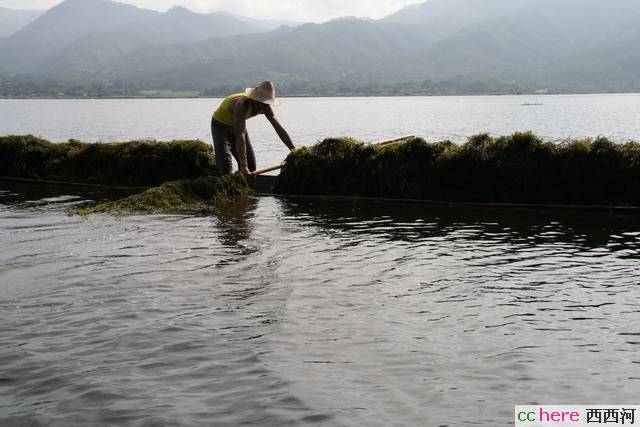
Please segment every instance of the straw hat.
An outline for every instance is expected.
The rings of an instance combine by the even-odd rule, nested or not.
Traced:
[[[256,101],[266,104],[274,106],[278,106],[281,104],[279,99],[276,96],[275,87],[271,81],[264,81],[255,88],[247,88],[245,92],[246,96]]]

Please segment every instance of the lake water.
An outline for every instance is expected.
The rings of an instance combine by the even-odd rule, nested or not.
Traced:
[[[640,392],[640,217],[597,213],[493,209],[450,209],[404,204],[262,197],[220,206],[210,216],[74,217],[66,214],[72,206],[114,195],[66,187],[19,185],[0,181],[0,398],[0,426],[286,426],[511,426],[514,404],[632,404]],[[501,134],[530,129],[552,140],[604,134],[620,142],[640,138],[640,95],[591,95],[587,96],[303,99],[287,99],[279,114],[298,143],[308,144],[330,135],[351,135],[370,141],[412,133],[434,140],[448,138],[460,141],[481,130]],[[33,133],[57,141],[73,138],[108,141],[138,138],[209,138],[208,119],[215,100],[108,100],[92,101],[0,100],[0,134]],[[280,162],[287,152],[260,118],[249,126],[262,164]]]
[[[484,132],[501,135],[530,130],[549,140],[555,141],[604,135],[618,142],[625,142],[630,139],[640,140],[640,94],[620,94],[615,95],[481,96],[435,97],[347,98],[308,98],[286,99],[276,113],[291,135],[296,145],[309,145],[330,136],[350,136],[371,142],[412,134],[434,141],[449,139],[463,143],[469,136]],[[89,142],[140,139],[198,139],[210,142],[210,117],[220,99],[193,99],[143,100],[0,100],[0,134],[34,134],[56,142],[74,138]],[[280,143],[272,128],[262,116],[247,122],[257,154],[259,166],[269,166],[282,161],[287,153],[286,147]]]
[[[634,216],[501,210],[469,210],[383,203],[259,198],[219,208],[211,216],[69,217],[65,211],[84,200],[102,198],[100,194],[72,194],[70,189],[1,184],[0,207],[0,425],[228,426],[233,425],[286,426],[410,426],[511,425],[514,404],[631,403],[640,394],[640,218]]]

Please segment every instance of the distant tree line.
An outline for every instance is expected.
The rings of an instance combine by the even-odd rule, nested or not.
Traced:
[[[21,97],[70,97],[74,98],[91,97],[130,97],[139,96],[142,89],[138,86],[121,82],[101,83],[103,82],[80,82],[76,83],[62,82],[49,79],[13,77],[15,78],[4,78],[0,79],[0,97],[8,98]]]
[[[418,82],[412,81],[391,83],[375,82],[331,81],[324,82],[320,81],[310,82],[283,81],[278,86],[280,94],[292,96],[396,96],[419,95],[478,94],[515,94],[525,92],[533,92],[540,87],[526,84],[514,84],[504,83],[497,80],[474,80],[460,77],[446,80],[426,80]],[[234,86],[217,86],[205,90],[201,93],[206,96],[220,96],[241,88]]]
[[[476,80],[460,76],[446,80],[430,80],[387,83],[379,82],[331,81],[310,81],[288,80],[276,81],[279,96],[395,96],[428,95],[491,94],[510,94],[544,92],[559,93],[572,91],[557,87],[550,89],[524,82],[504,82],[497,80]],[[73,82],[56,80],[45,78],[19,76],[0,78],[0,97],[5,98],[30,97],[64,97],[77,98],[128,97],[160,97],[183,96],[221,97],[231,93],[243,91],[246,87],[259,82],[245,82],[241,84],[222,84],[206,88],[190,87],[179,87],[168,82],[152,85],[137,82],[117,81],[81,81]]]

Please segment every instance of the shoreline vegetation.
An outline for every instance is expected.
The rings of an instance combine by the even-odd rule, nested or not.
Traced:
[[[614,87],[598,86],[591,87],[559,86],[540,84],[518,84],[493,80],[476,80],[457,77],[445,80],[405,81],[391,83],[361,82],[348,80],[333,82],[320,81],[314,84],[308,82],[284,81],[279,84],[279,95],[286,98],[333,97],[393,97],[416,96],[488,96],[511,95],[557,95],[638,93],[635,86]],[[232,93],[245,91],[246,85],[223,84],[212,87],[194,86],[183,86],[179,87],[165,86],[155,87],[151,85],[131,84],[124,82],[93,82],[87,81],[70,83],[63,81],[30,79],[25,77],[0,77],[0,99],[165,99],[188,98],[220,98]]]
[[[318,94],[314,93],[284,94],[279,97],[284,99],[309,98],[381,98],[404,97],[458,97],[481,96],[543,96],[566,95],[627,95],[640,93],[636,91],[582,91],[578,92],[568,91],[557,91],[535,90],[537,91],[491,92],[470,92],[400,93],[382,93],[378,94],[352,93]],[[63,94],[57,95],[36,95],[6,96],[0,95],[0,100],[112,100],[163,99],[220,99],[227,96],[221,93],[217,94],[210,94],[179,92],[162,92],[157,94],[123,95],[105,95],[69,96]]]
[[[529,132],[500,137],[482,134],[471,137],[465,144],[455,144],[450,141],[430,142],[417,138],[385,146],[370,145],[351,138],[329,138],[313,146],[300,148],[289,154],[273,189],[275,194],[294,195],[345,196],[426,200],[447,202],[621,206],[640,206],[640,142],[616,144],[603,137],[559,143],[546,142]],[[206,211],[221,201],[229,201],[251,193],[247,183],[239,174],[221,178],[217,176],[211,146],[199,141],[136,141],[105,144],[73,141],[57,144],[32,136],[0,136],[0,176],[7,177],[106,185],[151,188],[123,199],[86,207],[73,213],[109,213],[123,215],[142,213],[186,213]]]
[[[23,82],[4,82],[0,78],[0,99],[164,99],[187,98],[217,98],[226,96],[230,93],[242,92],[246,88],[242,86],[228,85],[207,89],[156,89],[129,87],[122,87],[118,85],[95,84],[71,86],[54,82],[41,83]],[[448,96],[491,95],[508,95],[553,93],[558,94],[575,94],[581,91],[550,90],[538,87],[516,87],[497,85],[474,84],[456,85],[435,83],[423,88],[422,84],[410,82],[374,87],[364,86],[359,88],[350,81],[348,84],[324,85],[317,87],[289,87],[285,84],[279,88],[280,96],[289,98],[322,97],[381,97],[404,96]]]

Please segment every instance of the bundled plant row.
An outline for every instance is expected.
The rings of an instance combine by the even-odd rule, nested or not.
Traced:
[[[57,144],[31,136],[0,137],[0,176],[112,186],[139,187],[152,187],[143,192],[118,200],[92,205],[72,212],[83,215],[94,213],[107,213],[119,215],[161,213],[168,214],[209,211],[217,202],[229,200],[248,194],[250,189],[241,175],[218,177],[211,147],[201,141],[181,141],[163,142],[141,141],[107,144],[89,144],[71,140],[67,143]]]
[[[531,133],[517,133],[510,136],[494,138],[485,134],[471,137],[466,144],[458,145],[448,141],[430,143],[418,138],[402,143],[383,146],[366,144],[350,138],[334,138],[291,152],[275,185],[274,192],[282,194],[354,196],[487,203],[624,205],[640,206],[640,143],[615,144],[605,138],[573,141],[561,144],[546,142]],[[111,144],[88,144],[74,141],[58,145],[32,136],[0,136],[0,176],[136,187],[155,187],[140,194],[87,209],[81,212],[144,213],[172,213],[208,209],[215,201],[231,199],[250,192],[242,176],[218,178],[210,145],[197,141],[150,142],[139,141]]]
[[[559,144],[543,141],[532,133],[516,133],[511,136],[493,138],[486,134],[471,137],[466,144],[456,145],[449,141],[430,143],[418,138],[387,146],[368,145],[350,138],[327,139],[312,147],[300,149],[290,154],[273,190],[281,194],[307,194],[419,199],[458,202],[548,204],[615,204],[640,205],[640,143],[615,144],[605,138],[590,140],[580,140]]]
[[[183,179],[193,179],[216,174],[211,146],[199,141],[178,141],[166,142],[138,141],[104,144],[84,143],[73,140],[66,143],[54,143],[32,136],[0,136],[0,176],[63,181],[120,186],[146,187],[159,185],[168,181]]]
[[[83,208],[73,212],[82,215],[88,215],[94,213],[106,213],[118,215],[147,214],[175,214],[196,212],[201,213],[211,210],[217,203],[230,201],[247,194],[249,189],[243,177],[239,174],[220,177],[212,176],[190,180],[184,180],[169,182],[157,187],[150,188],[141,193],[118,200],[101,203]]]

